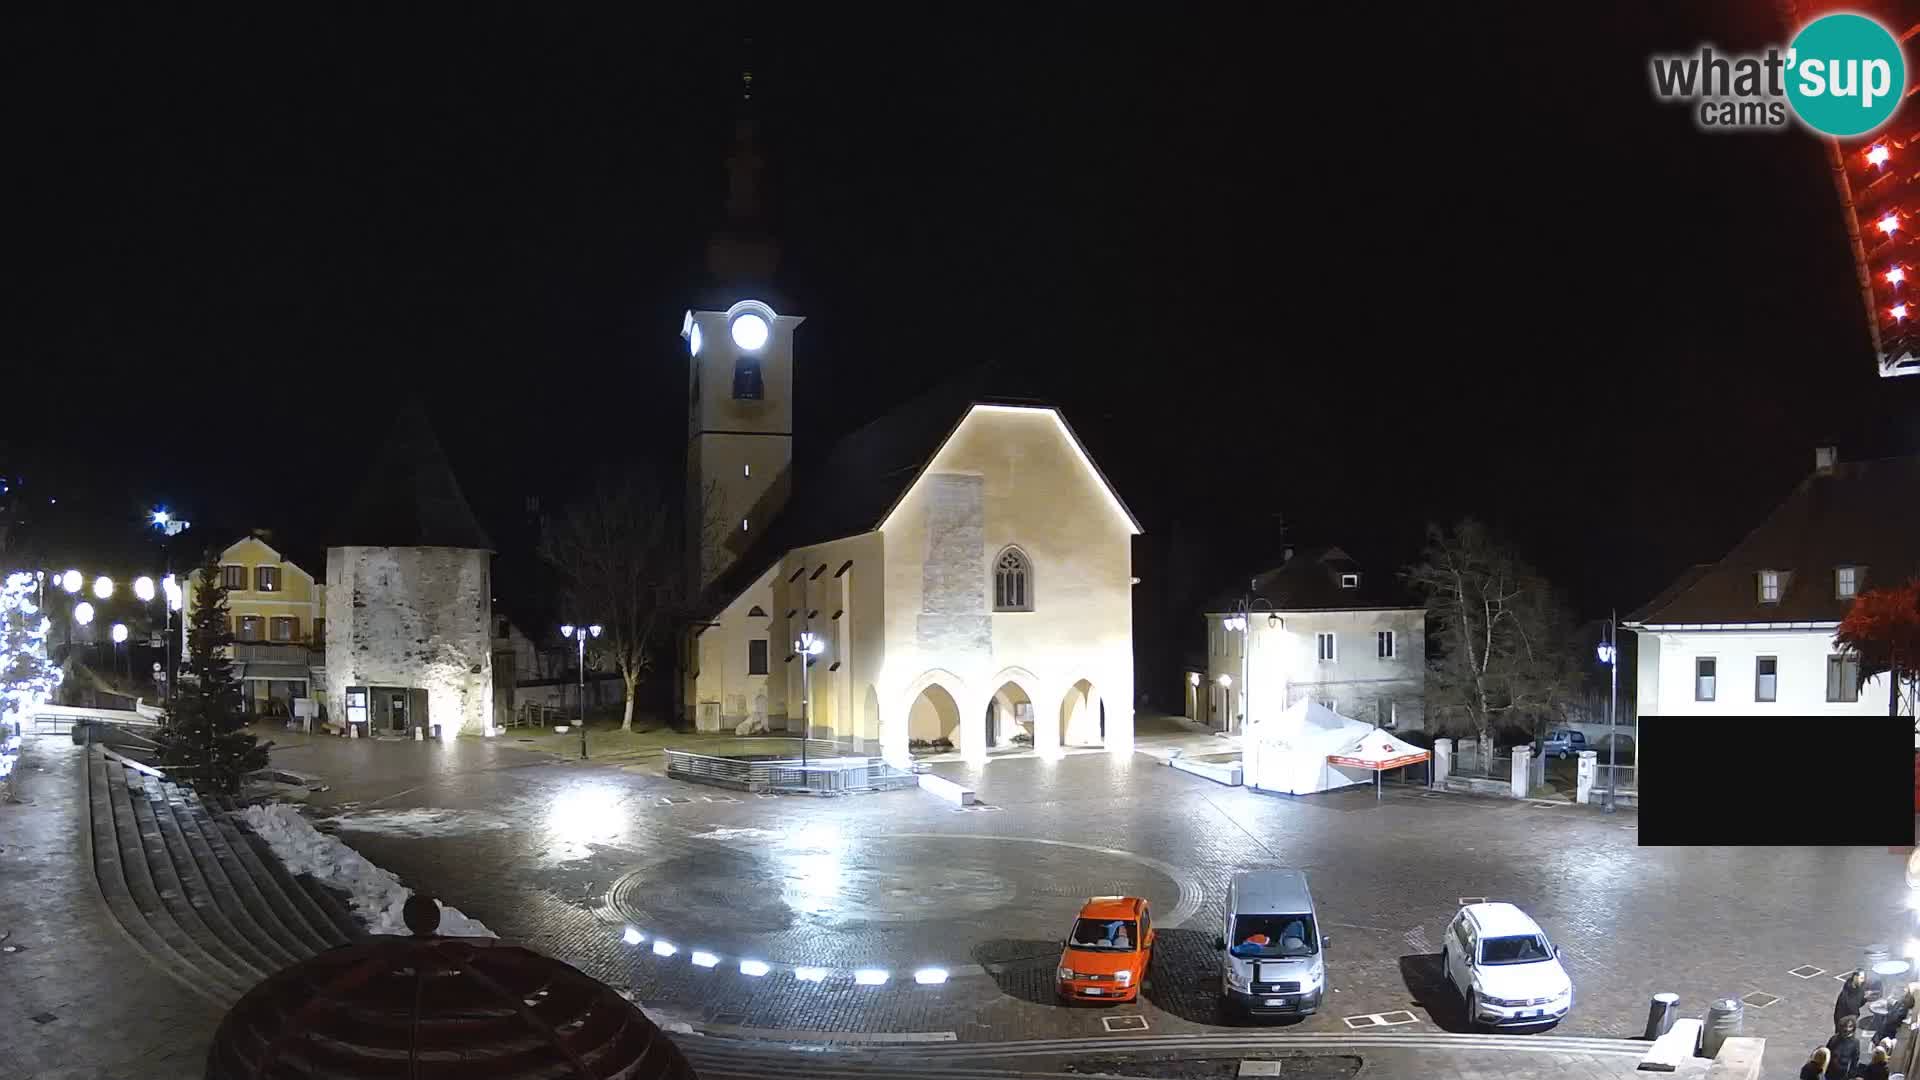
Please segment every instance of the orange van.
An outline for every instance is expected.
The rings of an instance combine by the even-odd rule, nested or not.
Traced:
[[[1067,940],[1057,971],[1057,991],[1062,998],[1072,1000],[1127,1001],[1136,1000],[1148,969],[1155,934],[1147,901],[1139,897],[1108,896],[1091,898],[1083,906]]]

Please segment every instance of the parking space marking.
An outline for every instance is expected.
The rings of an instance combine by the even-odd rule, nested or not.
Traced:
[[[1809,964],[1789,970],[1788,974],[1804,979],[1811,979],[1825,973],[1824,969]]]
[[[1418,1018],[1410,1012],[1401,1010],[1382,1014],[1361,1014],[1343,1018],[1343,1022],[1351,1029],[1359,1030],[1385,1026],[1398,1026],[1417,1022]]]
[[[1110,1016],[1102,1018],[1102,1024],[1109,1033],[1146,1031],[1150,1028],[1144,1016],[1136,1015],[1128,1016]]]
[[[1781,1000],[1779,996],[1757,991],[1744,995],[1740,1000],[1745,1004],[1757,1009],[1763,1009]]]
[[[1463,907],[1475,904],[1479,904],[1487,902],[1487,898],[1483,896],[1474,896],[1470,897],[1464,896],[1458,898],[1458,904]]]

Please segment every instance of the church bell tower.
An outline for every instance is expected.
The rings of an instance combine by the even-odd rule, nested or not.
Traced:
[[[773,285],[780,255],[766,222],[753,76],[750,66],[742,72],[728,172],[728,194],[724,224],[712,235],[707,252],[708,285],[702,306],[686,312],[681,333],[689,355],[688,546],[693,584],[701,590],[726,571],[782,508],[789,490],[793,421],[793,336],[803,317],[776,311],[780,298]]]

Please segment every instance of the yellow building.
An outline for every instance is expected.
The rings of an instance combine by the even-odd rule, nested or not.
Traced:
[[[256,533],[231,545],[220,556],[234,638],[235,677],[241,681],[247,711],[262,716],[291,716],[301,709],[295,702],[308,699],[316,711],[324,704],[325,587],[316,577],[268,544],[264,535]],[[200,571],[191,573],[185,604],[189,621],[198,596]]]

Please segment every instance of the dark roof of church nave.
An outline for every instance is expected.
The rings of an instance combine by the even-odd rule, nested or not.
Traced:
[[[795,549],[874,531],[975,404],[992,403],[1055,407],[1048,402],[999,393],[1014,383],[1002,364],[994,360],[954,376],[841,439],[826,456],[815,463],[796,463],[792,490],[781,512],[726,572],[709,587],[707,598],[712,609],[723,607],[788,552]]]
[[[328,546],[405,547],[447,547],[493,551],[493,544],[471,511],[423,407],[416,400],[402,407],[392,432],[354,502],[329,539]]]

